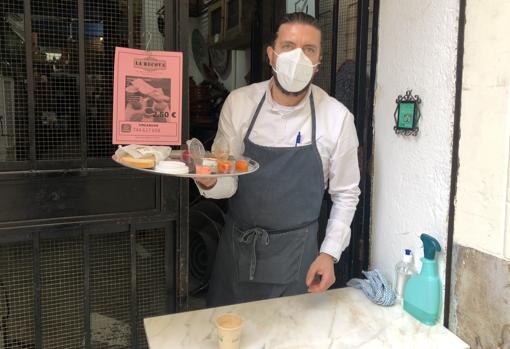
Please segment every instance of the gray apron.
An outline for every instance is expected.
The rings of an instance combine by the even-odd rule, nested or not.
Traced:
[[[259,162],[260,168],[255,173],[239,177],[237,193],[229,200],[229,208],[223,232],[219,243],[206,301],[210,307],[298,294],[307,293],[306,278],[309,267],[318,255],[317,236],[319,215],[324,192],[324,182],[322,162],[316,144],[316,120],[313,94],[310,95],[312,126],[311,144],[297,147],[268,147],[255,144],[248,140],[265,99],[265,93],[257,108],[244,138],[245,155]]]

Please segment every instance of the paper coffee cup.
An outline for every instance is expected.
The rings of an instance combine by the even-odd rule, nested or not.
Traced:
[[[239,315],[232,313],[228,313],[220,315],[216,318],[215,323],[217,328],[218,334],[218,341],[220,349],[238,349],[240,344],[241,331],[243,323],[243,321]]]

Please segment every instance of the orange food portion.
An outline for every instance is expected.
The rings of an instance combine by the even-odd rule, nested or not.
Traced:
[[[233,167],[233,166],[232,162],[228,161],[222,161],[218,160],[217,165],[218,174],[219,173],[232,173]]]
[[[248,166],[248,162],[244,160],[237,160],[236,163],[236,171],[239,172],[247,172],[249,168]]]
[[[202,166],[197,165],[196,168],[196,174],[211,174],[211,169],[210,167]]]

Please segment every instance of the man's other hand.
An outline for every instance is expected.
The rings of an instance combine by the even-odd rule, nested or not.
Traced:
[[[308,287],[308,291],[312,293],[316,293],[323,292],[330,288],[334,284],[335,280],[334,267],[334,262],[333,257],[325,253],[321,253],[314,261],[311,265],[307,274],[306,280],[306,284]]]
[[[217,181],[217,178],[197,177],[196,179],[195,177],[195,182],[198,184],[201,189],[207,190],[212,188],[216,185]]]

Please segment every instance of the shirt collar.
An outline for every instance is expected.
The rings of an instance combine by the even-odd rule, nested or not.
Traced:
[[[276,102],[272,97],[271,92],[271,88],[274,83],[274,77],[269,80],[269,82],[266,87],[266,100],[271,108],[271,110],[276,112],[284,116],[288,114],[293,115],[292,111],[293,112],[300,110],[309,104],[309,99],[311,91],[311,84],[304,98],[300,102],[300,103],[294,106],[284,106]]]

